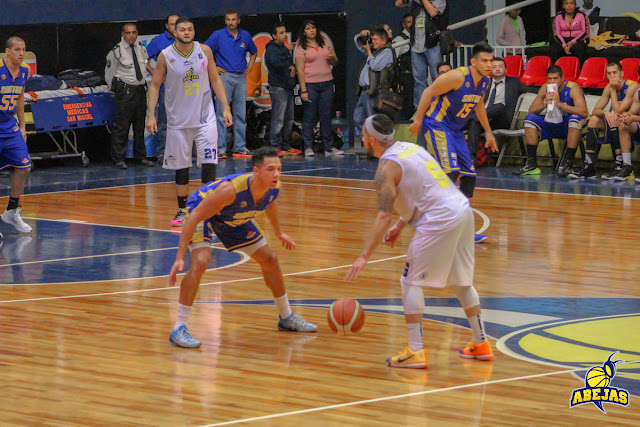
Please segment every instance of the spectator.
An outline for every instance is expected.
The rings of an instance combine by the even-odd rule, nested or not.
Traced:
[[[338,59],[333,48],[327,44],[314,20],[305,20],[299,33],[298,40],[298,45],[295,52],[295,61],[303,104],[303,117],[302,130],[306,157],[314,157],[313,144],[313,135],[318,115],[320,119],[320,128],[325,155],[341,155],[345,153],[333,147],[333,135],[331,125],[334,91],[333,77],[331,67],[338,65]]]
[[[526,31],[521,17],[519,16],[522,9],[516,9],[508,12],[504,17],[501,25],[496,36],[496,43],[502,46],[526,46]],[[513,54],[520,54],[522,50],[510,49],[504,53]]]
[[[401,33],[396,37],[392,39],[393,45],[405,40],[410,40],[410,30],[409,30],[413,23],[413,16],[411,13],[407,13],[403,15],[402,24],[403,29]],[[394,49],[398,58],[399,58],[407,53],[410,59],[410,43]]]
[[[542,171],[538,168],[536,151],[539,140],[558,139],[566,139],[568,148],[574,155],[581,136],[582,122],[589,115],[584,95],[580,86],[575,83],[564,80],[561,67],[553,65],[547,69],[547,82],[540,89],[529,109],[529,113],[525,119],[524,124],[528,158],[524,166],[513,174],[522,176],[529,175],[540,175]],[[562,121],[558,123],[552,123],[545,120],[545,116],[540,115],[544,109],[549,110],[556,107],[562,114]],[[558,175],[566,177],[569,171],[559,170]],[[555,85],[555,90],[546,90],[549,84]]]
[[[400,114],[400,118],[407,120],[411,117],[414,109],[413,98],[413,91],[415,82],[412,73],[411,59],[410,36],[409,30],[413,24],[413,16],[410,12],[403,16],[402,25],[403,29],[399,36],[393,38],[393,45],[403,41],[408,41],[409,43],[395,49],[398,65],[399,81],[402,87],[401,95],[403,100],[403,108]]]
[[[597,37],[599,29],[600,7],[594,7],[594,0],[584,0],[581,8],[579,9],[582,11],[588,16],[590,25],[590,31],[589,38]]]
[[[484,97],[485,108],[491,129],[508,129],[513,118],[518,98],[525,91],[519,79],[514,77],[506,77],[506,64],[502,58],[497,57],[492,60],[491,67],[492,81]],[[470,118],[468,129],[468,142],[469,150],[472,160],[476,158],[480,136],[483,131],[482,127],[474,111]]]
[[[154,163],[146,158],[146,150],[144,138],[146,107],[146,82],[141,70],[145,69],[148,57],[146,49],[140,42],[136,43],[138,34],[137,27],[134,23],[127,23],[122,26],[121,41],[108,53],[105,71],[105,79],[109,88],[115,95],[114,127],[112,135],[112,147],[113,159],[115,167],[121,169],[127,169],[128,167],[125,161],[125,155],[127,150],[129,129],[133,125],[134,147],[134,156],[137,162],[145,166],[153,167]]]
[[[554,20],[553,25],[554,40],[551,46],[554,61],[562,56],[570,55],[577,56],[582,64],[585,58],[585,50],[590,31],[590,26],[589,19],[583,11],[577,9],[575,0],[562,0],[562,10],[558,12]]]
[[[452,67],[450,63],[445,61],[441,62],[440,62],[437,67],[437,75],[439,76],[446,73],[447,72],[452,70]]]
[[[246,147],[246,96],[247,88],[246,77],[250,72],[256,60],[257,48],[249,32],[237,27],[241,23],[239,12],[233,8],[225,11],[225,22],[226,28],[213,32],[205,44],[210,47],[214,55],[218,71],[224,85],[227,98],[232,107],[233,123],[234,146],[233,157],[242,157],[247,158],[251,157],[251,153]],[[219,159],[226,159],[227,143],[226,137],[227,131],[223,115],[224,105],[216,99],[216,113],[218,133],[218,145]],[[247,52],[251,56],[247,65],[246,56]]]
[[[291,53],[295,46],[293,43],[287,43],[287,37],[286,28],[284,22],[278,22],[273,27],[272,36],[273,40],[267,44],[264,57],[266,66],[268,70],[268,78],[271,107],[270,144],[278,150],[278,154],[281,158],[285,152],[294,155],[298,155],[303,152],[290,146],[294,113],[294,97],[293,90],[296,86],[295,75],[295,68]]]
[[[447,23],[446,15],[448,15],[446,0],[396,0],[395,5],[399,7],[410,7],[413,18],[414,25],[410,27],[413,77],[415,81],[414,90],[414,109],[418,106],[422,93],[426,90],[429,73],[433,81],[437,76],[437,65],[442,58],[439,42],[439,36],[432,36],[436,30],[446,28]]]
[[[392,83],[389,71],[394,64],[394,53],[392,49],[388,47],[388,34],[383,28],[375,28],[372,33],[368,30],[363,30],[354,37],[354,41],[357,49],[366,55],[366,59],[361,69],[359,76],[359,85],[358,92],[359,98],[355,107],[353,117],[355,126],[361,135],[362,133],[362,127],[367,117],[371,116],[375,113],[374,109],[378,93],[382,90],[388,90]]]
[[[164,33],[153,38],[146,48],[149,58],[156,61],[160,52],[174,43],[174,38],[175,24],[179,17],[177,14],[170,14],[166,20],[165,27],[166,29]],[[166,142],[167,115],[164,100],[164,83],[160,88],[158,103],[157,122],[158,130],[155,136],[155,149],[158,164],[162,166]],[[146,67],[147,71],[153,76],[154,69],[148,60]]]

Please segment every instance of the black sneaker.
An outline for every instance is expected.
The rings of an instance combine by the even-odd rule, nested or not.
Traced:
[[[620,170],[615,176],[613,179],[617,181],[635,181],[635,175],[632,166],[627,164],[623,164]]]
[[[559,167],[557,173],[558,176],[563,178],[569,176],[570,173],[573,172],[573,167],[572,163],[574,162],[568,160],[564,160],[562,164]]]
[[[512,172],[515,175],[521,176],[534,175],[540,175],[541,171],[538,167],[536,159],[532,158],[528,158],[524,166],[517,171]]]
[[[577,179],[582,179],[595,178],[595,166],[592,164],[585,164],[582,169],[578,170],[580,171],[575,171],[575,170],[568,174],[569,179],[570,178]]]
[[[601,175],[601,179],[602,178],[606,180],[610,180],[614,179],[621,170],[622,168],[622,163],[620,163],[616,162],[613,170],[606,172]]]

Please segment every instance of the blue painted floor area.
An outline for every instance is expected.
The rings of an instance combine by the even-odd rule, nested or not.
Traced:
[[[5,236],[0,242],[0,284],[14,284],[58,283],[119,280],[169,275],[169,268],[173,265],[180,234],[165,231],[41,220],[26,220],[33,226],[33,232],[29,235],[18,234],[11,226],[0,224],[0,230]],[[241,260],[242,256],[236,253],[230,253],[221,248],[214,248],[209,268],[213,268],[232,264]],[[185,259],[185,271],[189,267],[190,258]]]
[[[130,185],[165,182],[174,182],[174,172],[157,167],[151,168],[132,165],[126,170],[115,169],[111,163],[93,164],[84,169],[81,165],[48,167],[40,169],[36,167],[30,176],[24,194],[103,188]],[[500,168],[486,167],[478,170],[477,187],[521,191],[532,191],[634,198],[640,198],[640,184],[610,181],[600,179],[583,181],[557,177],[550,167],[542,168],[543,174],[536,177],[518,177],[511,174],[520,166],[504,166]],[[315,158],[293,157],[284,157],[283,162],[283,171],[284,175],[373,180],[378,160],[350,155],[329,158],[319,155]],[[218,177],[251,171],[251,159],[226,159],[219,162],[217,173]],[[9,175],[0,175],[0,196],[8,197],[10,180]],[[192,167],[190,171],[190,179],[195,180],[200,179],[200,169]]]

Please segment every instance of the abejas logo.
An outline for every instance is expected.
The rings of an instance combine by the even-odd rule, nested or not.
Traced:
[[[590,369],[585,376],[585,388],[573,389],[570,405],[572,407],[588,403],[592,403],[606,414],[602,403],[610,403],[628,407],[629,401],[629,392],[625,389],[613,387],[608,387],[616,374],[616,364],[625,362],[621,360],[610,361],[612,357],[620,351],[615,351],[609,357],[605,363],[601,366],[596,366]]]

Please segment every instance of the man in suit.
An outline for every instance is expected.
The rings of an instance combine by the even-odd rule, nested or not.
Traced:
[[[523,88],[519,79],[514,77],[506,77],[506,65],[504,59],[497,57],[492,60],[492,81],[484,97],[487,114],[490,123],[491,129],[509,129],[519,96],[523,93]],[[469,150],[472,160],[476,158],[478,146],[478,142],[483,129],[474,112],[468,123],[468,142]]]

